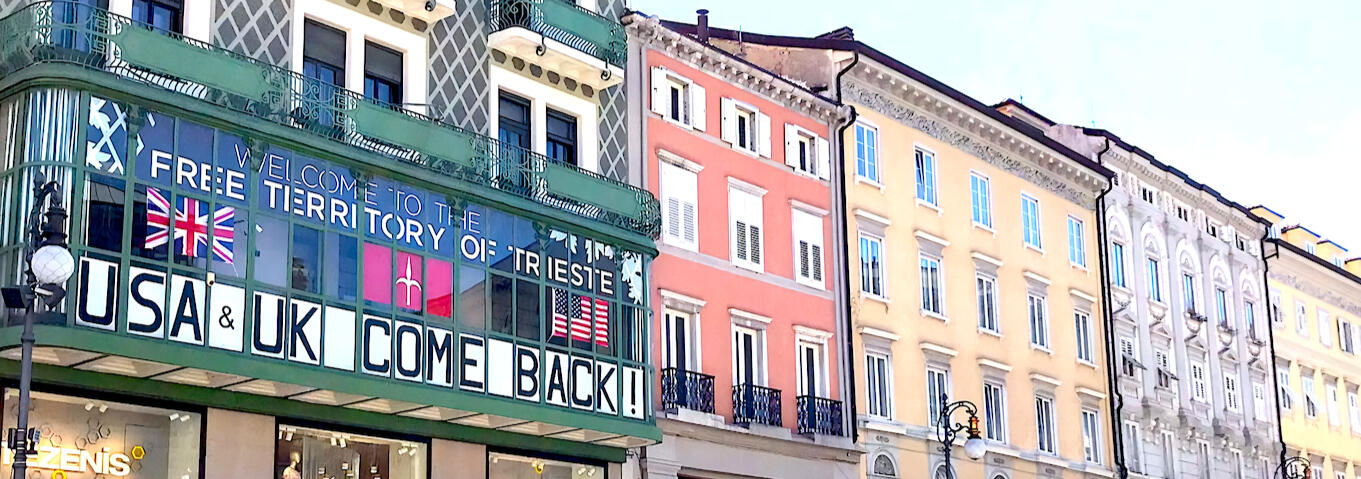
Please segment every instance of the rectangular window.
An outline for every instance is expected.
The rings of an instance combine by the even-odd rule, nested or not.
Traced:
[[[921,308],[923,312],[943,316],[942,279],[941,264],[939,259],[921,256],[920,261],[921,287]]]
[[[1083,409],[1081,412],[1081,420],[1083,436],[1084,460],[1089,463],[1099,464],[1102,462],[1101,451],[1101,441],[1099,412],[1092,409]]]
[[[933,206],[937,206],[936,187],[936,166],[933,153],[917,147],[915,151],[916,191],[916,198],[921,201]]]
[[[699,340],[691,315],[672,310],[665,309],[665,321],[662,328],[663,340],[663,368],[673,368],[679,371],[699,371],[697,342]]]
[[[345,86],[346,44],[346,33],[342,31],[309,19],[304,21],[304,33],[302,75],[321,84],[313,91],[308,91],[303,94],[309,100],[328,107],[338,100],[338,94]],[[322,107],[320,115],[315,121],[324,126],[331,126],[337,120],[328,109]]]
[[[1337,320],[1337,325],[1339,342],[1339,346],[1343,352],[1352,353],[1354,354],[1355,350],[1353,333],[1353,329],[1351,323],[1339,317]]]
[[[869,415],[888,420],[892,420],[892,410],[891,403],[893,396],[891,381],[890,361],[886,355],[870,353],[866,355],[866,368]]]
[[[517,478],[530,477],[553,478],[601,478],[606,476],[606,469],[598,465],[590,465],[568,462],[562,460],[537,458],[519,456],[498,452],[487,453],[485,473],[488,478]],[[391,477],[374,475],[373,478],[396,479],[409,479],[402,476],[395,476]],[[358,477],[367,478],[371,476],[357,474],[353,476],[329,476],[332,477]],[[316,476],[304,475],[303,478],[322,477]]]
[[[1162,456],[1164,477],[1171,478],[1180,477],[1177,473],[1179,469],[1177,439],[1173,432],[1164,430],[1161,434],[1162,440],[1163,458]]]
[[[764,365],[764,346],[763,331],[734,325],[733,330],[733,385],[764,385],[766,380]]]
[[[1290,411],[1293,406],[1293,394],[1290,382],[1290,375],[1288,370],[1279,370],[1277,374],[1278,398],[1279,406],[1283,411]]]
[[[1149,295],[1151,300],[1161,302],[1162,300],[1162,292],[1160,286],[1160,278],[1159,263],[1157,259],[1149,258],[1146,263],[1146,271],[1148,276],[1149,288]]]
[[[1314,381],[1313,377],[1302,372],[1301,378],[1306,416],[1309,418],[1315,418],[1319,414]]]
[[[167,32],[183,33],[183,2],[179,0],[133,0],[130,19],[135,22]]]
[[[927,367],[927,391],[928,419],[934,427],[938,427],[940,418],[941,408],[944,403],[948,403],[950,393],[949,382],[949,375],[948,370],[940,369],[932,367]]]
[[[1238,450],[1232,450],[1232,456],[1233,454],[1236,473],[1238,479],[1246,479],[1246,469],[1243,457],[1242,452]]]
[[[1121,336],[1118,341],[1121,358],[1121,371],[1126,376],[1133,377],[1137,375],[1140,368],[1139,351],[1136,347],[1133,339],[1127,336]]]
[[[364,97],[393,105],[402,105],[403,67],[403,57],[402,53],[378,44],[366,41],[365,45],[364,68]]]
[[[1212,477],[1212,467],[1211,463],[1212,459],[1210,452],[1209,444],[1206,442],[1200,442],[1198,448],[1198,454],[1197,461],[1202,473],[1201,477],[1208,478]]]
[[[1192,399],[1201,402],[1208,402],[1207,387],[1207,381],[1205,367],[1202,363],[1192,362],[1190,368],[1192,383]]]
[[[1006,414],[1005,389],[1002,385],[985,382],[983,387],[984,405],[984,426],[987,439],[1005,443],[1007,439],[1006,434]]]
[[[660,162],[660,193],[663,211],[662,219],[663,223],[664,241],[694,251],[698,250],[697,237],[697,173],[668,162]]]
[[[1090,315],[1084,312],[1074,312],[1077,347],[1077,359],[1089,363],[1094,363],[1094,347],[1092,339],[1092,328]]]
[[[408,440],[389,439],[337,431],[324,430],[301,426],[278,424],[276,440],[276,456],[274,477],[287,478],[314,477],[347,477],[352,472],[357,473],[362,469],[365,477],[377,477],[397,479],[424,479],[426,475],[428,457],[427,444]],[[323,475],[322,471],[337,475],[333,476]]]
[[[1086,267],[1085,238],[1083,221],[1070,216],[1068,219],[1068,229],[1069,255],[1070,263],[1077,266]]]
[[[823,267],[823,218],[818,216],[795,208],[792,212],[792,230],[795,241],[794,262],[796,269],[796,280],[803,284],[818,288],[824,288]]]
[[[1042,249],[1039,201],[1028,195],[1022,195],[1023,239],[1025,245],[1038,249]]]
[[[856,143],[856,160],[857,176],[876,184],[881,182],[879,169],[878,146],[878,129],[863,123],[857,123],[855,127]]]
[[[992,228],[990,179],[977,173],[971,173],[971,182],[972,220],[975,224],[988,228]]]
[[[1229,411],[1236,412],[1240,411],[1241,406],[1239,399],[1238,378],[1231,371],[1223,370],[1224,384],[1225,406]]]
[[[1146,186],[1140,186],[1141,199],[1146,202],[1152,204],[1156,204],[1156,193],[1151,189]]]
[[[1180,204],[1176,204],[1175,207],[1175,213],[1178,218],[1183,221],[1190,221],[1190,216],[1189,210],[1187,207]]]
[[[824,361],[823,344],[805,341],[798,341],[796,348],[797,359],[798,391],[798,396],[828,397],[828,392],[826,363]]]
[[[1035,396],[1037,428],[1037,446],[1039,451],[1048,454],[1057,454],[1056,433],[1056,427],[1054,415],[1053,400],[1049,398],[1040,396]]]
[[[1201,312],[1197,310],[1196,297],[1195,278],[1190,274],[1183,274],[1182,288],[1183,304],[1183,308],[1189,312]]]
[[[1220,288],[1215,288],[1215,294],[1217,321],[1219,325],[1224,328],[1230,327],[1230,321],[1227,306],[1226,291]]]
[[[1112,267],[1111,272],[1111,280],[1114,285],[1123,288],[1127,288],[1124,264],[1123,244],[1116,242],[1111,243],[1110,262]]]
[[[1340,409],[1339,407],[1340,403],[1337,385],[1330,383],[1325,385],[1325,393],[1326,409],[1328,414],[1328,418],[1330,426],[1336,427],[1341,424]]]
[[[579,165],[578,158],[577,120],[574,116],[550,108],[546,110],[545,122],[546,132],[546,156],[555,163],[577,166]]]
[[[663,67],[653,67],[651,79],[651,111],[672,122],[701,131],[706,129],[705,88]]]
[[[1250,301],[1244,301],[1244,322],[1247,333],[1250,338],[1257,339],[1258,337],[1257,329],[1255,319],[1254,303]]]
[[[1265,391],[1266,387],[1264,383],[1253,381],[1252,388],[1253,412],[1256,419],[1260,421],[1267,421],[1267,417],[1268,405],[1265,399],[1266,392]]]
[[[1349,414],[1351,429],[1354,433],[1361,433],[1361,399],[1358,398],[1358,392],[1347,392],[1348,400]]]
[[[823,179],[828,178],[828,173],[825,169],[829,167],[830,145],[827,140],[805,129],[793,124],[785,124],[785,164],[797,171],[815,177]]]
[[[729,211],[730,217],[732,262],[736,265],[758,271],[762,271],[762,230],[763,222],[762,197],[737,188],[729,188]]]
[[[1329,347],[1332,345],[1332,341],[1330,327],[1330,314],[1325,310],[1321,308],[1317,309],[1316,322],[1319,335],[1319,340],[1322,345]]]
[[[721,98],[722,116],[722,139],[737,149],[768,158],[770,157],[771,121],[770,117],[762,113],[754,107],[729,98]]]
[[[978,311],[978,328],[995,333],[1000,333],[1000,328],[997,309],[997,300],[996,279],[982,274],[976,276],[976,287]]]
[[[1296,301],[1296,324],[1297,332],[1299,335],[1308,337],[1308,320],[1306,306],[1302,301]]]
[[[1124,446],[1124,452],[1128,466],[1131,472],[1144,473],[1143,463],[1141,429],[1139,423],[1132,421],[1124,421],[1122,425],[1123,429],[1123,435],[1122,442]]]
[[[1030,329],[1030,344],[1046,350],[1049,348],[1049,328],[1047,316],[1046,298],[1034,295],[1028,295],[1028,313]]]
[[[859,246],[861,277],[861,292],[878,297],[886,297],[884,286],[884,269],[883,242],[881,238],[866,235],[862,233],[859,238]]]

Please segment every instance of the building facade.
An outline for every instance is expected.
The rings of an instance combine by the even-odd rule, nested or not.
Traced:
[[[643,188],[629,183],[624,117],[626,42],[618,17],[623,1],[391,1],[118,0],[55,2],[0,2],[0,132],[0,197],[6,217],[0,239],[3,285],[23,282],[29,242],[25,227],[38,178],[57,181],[55,197],[69,212],[70,250],[77,260],[65,297],[40,296],[31,423],[42,435],[29,469],[42,477],[227,478],[240,477],[406,479],[442,478],[618,477],[628,449],[661,441],[653,413],[648,278],[660,225],[659,202]],[[5,426],[15,424],[21,310],[6,309],[0,339]]]
[[[832,101],[707,44],[705,39],[673,30],[656,18],[634,13],[624,19],[631,42],[630,81],[639,86],[631,90],[629,118],[638,122],[630,128],[642,145],[638,160],[648,188],[662,198],[663,228],[652,281],[654,359],[659,371],[655,401],[663,443],[648,447],[638,465],[648,478],[789,477],[856,478],[860,454],[849,437],[850,422],[843,401],[847,394],[844,316],[838,311],[842,262],[840,237],[833,228],[838,173],[833,168],[834,131],[843,117]]]
[[[1361,297],[1361,261],[1353,258],[1344,247],[1300,225],[1288,223],[1284,217],[1260,205],[1252,211],[1273,223],[1273,238],[1266,243],[1265,253],[1268,260],[1269,295],[1275,343],[1277,392],[1281,417],[1281,432],[1287,455],[1308,458],[1313,478],[1349,479],[1361,474],[1361,391],[1361,363],[1358,359],[1357,342],[1361,337],[1361,306],[1354,298]]]
[[[1267,333],[1264,264],[1259,247],[1269,225],[1244,207],[1105,130],[1058,124],[1010,99],[998,105],[999,110],[1023,120],[1116,172],[1118,186],[1104,197],[1104,241],[1112,315],[1113,371],[1118,393],[1121,457],[1130,477],[1267,478],[1279,459],[1276,407],[1271,391],[1272,363]]]

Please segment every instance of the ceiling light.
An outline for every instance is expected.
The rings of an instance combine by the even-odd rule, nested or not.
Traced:
[[[178,413],[172,413],[169,417],[170,420],[172,421],[177,420],[180,416],[180,414]]]
[[[291,429],[287,431],[285,438],[286,441],[292,441],[294,433],[295,432]]]
[[[100,413],[104,413],[108,410],[109,406],[106,404],[101,404],[98,409]]]

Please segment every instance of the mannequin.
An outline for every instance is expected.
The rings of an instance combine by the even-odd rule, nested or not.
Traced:
[[[292,452],[290,455],[290,465],[283,471],[280,479],[301,479],[301,475],[298,469],[300,461],[300,453],[296,452]]]

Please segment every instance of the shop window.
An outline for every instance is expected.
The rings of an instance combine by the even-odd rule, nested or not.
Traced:
[[[85,195],[86,207],[86,244],[91,247],[114,251],[121,251],[123,246],[123,231],[124,207],[126,183],[120,179],[102,175],[92,174],[87,178]]]
[[[290,287],[300,290],[315,293],[320,292],[321,234],[318,230],[302,226],[294,226],[292,238],[292,254],[290,264]]]
[[[513,334],[512,326],[513,312],[513,297],[512,292],[514,279],[496,274],[492,274],[489,282],[490,325],[490,330],[501,333]]]
[[[325,294],[346,301],[354,301],[358,293],[358,246],[356,237],[327,232],[324,240],[327,247],[323,250],[325,256],[323,269],[327,272],[323,276]]]
[[[32,392],[30,424],[40,431],[39,456],[58,454],[60,461],[29,460],[28,466],[31,476],[83,478],[106,477],[160,478],[199,477],[202,418],[200,413],[120,403],[109,401]],[[6,389],[4,423],[11,425],[16,422],[18,390]],[[13,456],[6,449],[3,463],[4,469],[9,469]]]
[[[427,474],[427,445],[422,443],[316,429],[298,426],[280,425],[277,432],[274,466],[276,478],[285,479],[424,479]]]
[[[471,329],[481,329],[486,327],[486,273],[480,266],[469,263],[462,263],[459,268],[458,283],[458,303],[457,303],[459,323],[464,326]]]
[[[243,208],[234,208],[232,224],[224,224],[214,230],[214,252],[212,256],[211,270],[216,274],[229,277],[240,278],[245,276],[248,261],[244,255],[237,255],[233,252],[242,250],[248,243],[247,237],[250,233],[252,224],[249,220],[249,212]],[[228,228],[231,232],[230,236],[224,235]]]
[[[257,215],[255,230],[256,236],[254,253],[255,259],[254,279],[267,284],[281,287],[285,286],[286,268],[289,263],[286,259],[287,250],[278,246],[288,244],[288,223],[276,218]]]
[[[498,453],[489,453],[488,477],[495,479],[530,479],[553,478],[574,479],[605,478],[605,470],[602,466],[576,463],[557,460],[542,459]]]
[[[515,296],[516,326],[515,333],[518,337],[531,340],[540,340],[540,287],[539,282],[522,279],[515,279]]]
[[[137,185],[134,190],[134,199],[133,216],[140,221],[133,221],[131,248],[135,255],[145,258],[159,260],[167,259],[169,250],[168,241],[164,240],[165,233],[163,228],[159,228],[147,221],[148,217],[148,200],[157,201],[158,208],[167,207],[169,198],[165,198],[157,189],[141,185]]]

